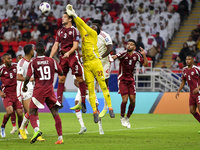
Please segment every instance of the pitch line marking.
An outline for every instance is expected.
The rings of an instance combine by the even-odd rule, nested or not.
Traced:
[[[134,128],[126,129],[128,128],[123,129],[109,130],[103,130],[106,132],[121,131],[135,130],[146,129],[151,129],[156,127],[142,127],[140,128]],[[19,138],[14,138],[4,139],[0,139],[0,141],[15,140],[23,140],[21,139],[18,137]],[[76,133],[65,133],[62,135],[79,135],[77,131]],[[92,133],[100,132],[98,130],[96,131],[88,131],[83,134]],[[57,134],[55,135],[46,135],[43,137],[50,137],[57,136]],[[30,138],[32,137],[27,137]]]

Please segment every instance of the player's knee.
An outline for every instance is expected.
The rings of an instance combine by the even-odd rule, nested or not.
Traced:
[[[127,100],[125,99],[123,99],[122,102],[126,104],[127,104]]]
[[[7,115],[10,116],[14,113],[13,112],[12,110],[7,110]]]
[[[75,105],[77,105],[79,101],[77,99],[75,102]]]
[[[82,77],[79,77],[78,79],[77,77],[78,83],[82,83],[84,81]]]
[[[18,117],[22,117],[23,115],[23,111],[18,111],[17,113]]]
[[[193,116],[194,114],[195,116],[196,110],[192,110],[191,108],[190,112]]]

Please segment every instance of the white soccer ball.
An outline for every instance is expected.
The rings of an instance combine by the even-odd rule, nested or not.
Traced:
[[[42,2],[39,6],[40,11],[44,14],[48,14],[50,12],[51,8],[50,4],[46,2]]]

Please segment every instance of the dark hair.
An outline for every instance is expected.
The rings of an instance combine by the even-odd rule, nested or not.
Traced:
[[[99,27],[99,25],[102,26],[102,24],[101,20],[97,19],[96,19],[91,22],[93,23],[97,23],[98,25]]]
[[[195,58],[191,55],[187,55],[187,57],[191,57],[193,59]]]
[[[33,48],[32,44],[28,44],[24,46],[24,51],[25,55],[28,55],[31,51]]]
[[[45,52],[45,45],[43,43],[39,42],[38,44],[37,42],[36,49],[37,53],[42,54]]]
[[[95,26],[97,27],[97,35],[99,35],[101,31],[99,26]]]
[[[72,19],[71,23],[74,24],[73,16],[70,16],[66,13],[68,12],[64,12],[63,14],[67,14],[68,15],[70,19]]]
[[[3,56],[4,59],[5,57],[10,55],[11,57],[11,54],[7,53],[6,52]]]
[[[136,41],[132,39],[129,39],[128,42],[132,42],[136,45],[134,46],[137,46]]]

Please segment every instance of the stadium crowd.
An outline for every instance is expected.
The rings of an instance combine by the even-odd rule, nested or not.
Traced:
[[[92,24],[92,19],[100,19],[103,23],[102,30],[106,31],[112,38],[114,45],[114,52],[118,53],[126,47],[127,40],[131,38],[136,40],[138,45],[137,50],[139,50],[139,46],[144,48],[147,56],[153,60],[153,67],[157,59],[162,58],[163,54],[174,35],[179,29],[181,22],[188,16],[194,2],[196,1],[186,0],[112,0],[68,0],[66,1],[58,0],[3,0],[0,3],[0,44],[0,57],[9,50],[14,58],[23,53],[20,52],[27,43],[35,44],[42,41],[46,46],[46,55],[49,56],[53,43],[54,45],[56,31],[62,26],[62,14],[66,11],[65,7],[69,3],[73,5],[76,12],[88,25]],[[48,2],[51,6],[51,12],[47,15],[42,14],[38,6],[43,1]]]

